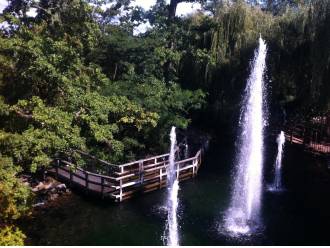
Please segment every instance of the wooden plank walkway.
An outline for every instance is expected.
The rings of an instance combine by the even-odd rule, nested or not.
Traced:
[[[303,125],[297,125],[293,127],[286,127],[285,130],[285,136],[288,141],[292,144],[297,144],[303,146],[306,150],[315,154],[322,155],[330,155],[330,142],[329,138],[325,133],[320,131],[320,130],[313,128],[307,128]]]
[[[110,171],[109,175],[96,174],[82,169],[67,161],[58,159],[55,163],[55,166],[48,171],[60,180],[63,180],[75,186],[86,190],[87,191],[99,194],[103,197],[109,197],[118,202],[128,199],[138,193],[145,193],[165,187],[167,184],[167,169],[169,165],[169,153],[120,165],[111,165],[105,161],[99,160],[106,165],[112,167]],[[196,175],[201,164],[201,149],[193,157],[175,162],[177,178],[181,181],[192,178]]]

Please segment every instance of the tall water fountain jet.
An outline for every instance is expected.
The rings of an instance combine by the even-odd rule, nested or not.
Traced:
[[[175,160],[176,137],[175,127],[172,127],[170,135],[171,144],[169,158],[169,164],[167,172],[168,197],[167,202],[167,211],[168,209],[167,218],[167,224],[168,232],[166,240],[168,246],[178,246],[179,244],[178,230],[177,213],[178,203],[179,205],[178,198],[178,193],[179,187],[178,180],[176,175]]]
[[[275,163],[275,172],[274,181],[270,188],[271,191],[281,191],[282,189],[282,181],[281,174],[282,162],[283,150],[285,142],[285,136],[283,131],[281,131],[277,138],[278,151]]]
[[[266,65],[265,63],[267,48],[264,41],[260,36],[258,49],[255,52],[252,68],[245,91],[243,106],[241,110],[240,124],[239,150],[237,151],[238,155],[236,159],[237,163],[235,167],[234,182],[232,193],[230,206],[225,215],[225,227],[228,232],[235,234],[247,234],[254,230],[260,223],[260,214],[262,187],[263,153],[263,130],[265,121],[263,107],[265,102],[264,95],[264,76]]]

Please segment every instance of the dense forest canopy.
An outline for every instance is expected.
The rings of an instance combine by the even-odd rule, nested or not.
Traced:
[[[326,0],[281,0],[247,1],[212,0],[188,1],[201,3],[203,10],[185,17],[176,17],[176,8],[183,0],[157,0],[150,10],[130,6],[131,0],[10,0],[0,17],[1,24],[0,41],[0,245],[13,244],[22,244],[25,236],[15,226],[15,221],[22,215],[28,214],[32,195],[17,177],[22,172],[34,173],[50,166],[52,160],[59,152],[80,161],[79,151],[84,151],[113,163],[119,163],[166,150],[168,146],[168,133],[172,125],[183,129],[195,124],[222,134],[218,127],[229,125],[239,112],[241,95],[244,88],[249,66],[259,35],[263,36],[269,47],[267,61],[267,78],[271,101],[274,106],[286,109],[289,114],[304,117],[326,112],[330,107],[330,2]],[[144,33],[134,34],[135,27],[147,22],[152,26]],[[36,11],[35,17],[28,14],[31,8]]]

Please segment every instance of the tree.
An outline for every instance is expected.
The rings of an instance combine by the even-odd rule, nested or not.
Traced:
[[[0,153],[0,245],[23,245],[24,240],[25,236],[18,228],[14,226],[14,221],[20,217],[28,212],[29,208],[30,195],[29,190],[26,186],[24,186],[16,176],[21,170],[18,166],[14,166],[12,160],[7,157],[3,157]]]

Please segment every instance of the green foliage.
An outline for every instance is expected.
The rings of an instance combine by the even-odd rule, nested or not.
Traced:
[[[5,227],[0,229],[0,246],[22,246],[24,245],[24,241],[26,237],[17,227],[9,226],[5,226]]]
[[[16,163],[24,167],[28,166],[33,173],[39,167],[48,166],[56,152],[61,152],[69,151],[72,149],[82,149],[85,147],[84,138],[80,136],[80,127],[72,125],[73,121],[73,115],[63,111],[56,107],[47,107],[39,97],[33,97],[30,101],[24,100],[20,100],[16,105],[8,106],[11,114],[7,118],[12,118],[18,120],[22,119],[27,123],[21,127],[23,128],[17,128],[15,133],[9,132],[4,130],[0,131],[0,146],[3,153],[14,158]]]
[[[116,136],[121,137],[121,131],[129,128],[137,132],[146,126],[156,127],[158,116],[156,113],[145,111],[140,105],[133,102],[122,96],[104,97],[95,92],[78,97],[71,103],[70,101],[70,108],[77,110],[77,113],[64,111],[57,107],[47,107],[40,98],[34,97],[29,101],[25,100],[21,100],[15,105],[9,107],[14,119],[17,115],[23,119],[27,119],[27,123],[20,133],[1,132],[0,143],[3,153],[14,158],[17,164],[29,166],[31,171],[35,171],[39,167],[48,166],[56,153],[61,152],[69,154],[76,150],[88,150],[88,146],[98,146],[102,150],[102,144],[106,145],[107,150],[111,152],[107,159],[118,162],[117,161],[125,157],[123,151],[124,150],[123,143]]]
[[[75,41],[75,38],[66,35],[63,40],[58,41],[51,37],[44,35],[45,24],[36,25],[32,28],[28,28],[24,26],[12,36],[2,38],[0,48],[0,60],[5,62],[0,68],[0,74],[3,81],[4,81],[2,89],[8,100],[14,103],[17,99],[28,98],[34,96],[38,96],[50,104],[63,104],[70,88],[78,86],[86,90],[95,90],[107,80],[96,65],[90,63],[85,65],[80,54],[83,52],[81,45]]]
[[[143,134],[143,138],[140,142],[143,144],[147,144],[148,148],[158,152],[164,150],[168,143],[168,131],[173,125],[179,128],[187,128],[191,120],[189,117],[190,110],[200,109],[204,101],[205,95],[201,90],[191,91],[181,89],[179,85],[175,84],[172,84],[168,86],[163,82],[153,77],[143,78],[137,76],[130,81],[118,81],[105,88],[104,94],[109,95],[114,95],[121,94],[125,95],[134,101],[140,104],[143,108],[156,114],[159,118],[156,125],[153,129],[148,128],[141,130]]]
[[[12,160],[7,157],[0,156],[0,226],[3,224],[9,223],[13,220],[17,219],[23,214],[27,212],[29,208],[28,202],[30,194],[29,193],[29,189],[21,184],[21,182],[15,177],[21,170],[18,166],[14,166]]]
[[[259,36],[259,35],[266,36],[273,22],[272,16],[264,12],[257,8],[255,8],[246,4],[242,1],[239,1],[231,6],[226,5],[221,6],[216,14],[215,20],[217,24],[217,26],[213,34],[211,49],[211,53],[215,58],[218,63],[228,63],[231,59],[239,57],[239,53],[255,43]]]
[[[219,123],[229,123],[239,111],[241,95],[244,88],[250,62],[260,33],[269,47],[267,60],[269,80],[272,86],[272,103],[286,105],[288,112],[298,111],[303,114],[327,111],[330,107],[329,87],[330,71],[330,4],[327,0],[307,1],[264,1],[260,6],[254,1],[188,1],[202,3],[205,9],[211,10],[212,16],[200,12],[184,18],[175,17],[175,8],[181,0],[164,1],[160,0],[148,11],[130,5],[130,0],[121,1],[111,0],[43,0],[39,1],[23,0],[12,0],[0,18],[0,22],[8,22],[0,30],[0,201],[0,226],[5,228],[0,233],[7,244],[20,244],[25,237],[11,224],[26,211],[28,192],[16,177],[21,170],[33,172],[46,168],[58,154],[75,158],[81,166],[87,166],[76,151],[82,150],[113,163],[121,163],[154,153],[165,152],[168,148],[168,133],[172,125],[184,130],[195,121],[205,126],[219,129]],[[145,34],[133,35],[134,27],[148,20],[154,26]],[[37,15],[33,17],[26,15],[31,8],[37,8]],[[100,6],[105,3],[111,3],[106,11]]]
[[[215,118],[211,121],[217,128],[219,122],[225,122],[233,117],[233,114],[239,112],[241,94],[244,88],[250,61],[253,56],[253,52],[260,34],[266,40],[268,47],[267,63],[268,67],[267,75],[272,88],[271,103],[285,105],[288,113],[298,112],[303,116],[315,115],[319,112],[325,112],[329,110],[329,60],[329,28],[329,1],[318,0],[304,4],[300,2],[290,4],[283,1],[283,5],[280,11],[276,10],[269,12],[253,4],[248,4],[243,1],[236,1],[230,5],[221,0],[214,13],[213,19],[202,14],[197,14],[187,19],[185,23],[186,36],[176,36],[177,44],[181,44],[183,39],[184,45],[179,49],[187,49],[183,53],[180,65],[179,80],[180,84],[189,89],[201,88],[208,93],[206,115],[210,118]]]
[[[25,236],[18,228],[13,225],[13,222],[23,215],[29,211],[30,205],[30,190],[26,186],[22,185],[21,181],[16,177],[21,170],[21,168],[13,164],[12,159],[0,155],[0,246],[15,245],[23,245],[24,243]]]

